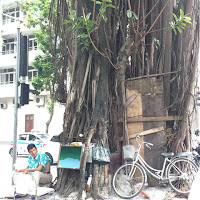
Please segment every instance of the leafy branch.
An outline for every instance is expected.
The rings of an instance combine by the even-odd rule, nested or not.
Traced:
[[[176,36],[177,34],[177,29],[180,34],[184,28],[185,30],[186,24],[186,23],[191,24],[192,24],[191,19],[191,18],[184,14],[184,12],[181,8],[180,10],[180,17],[177,17],[173,12],[173,14],[175,21],[171,22],[170,23],[171,27],[173,30]]]
[[[89,47],[90,42],[98,52],[102,55],[95,45],[91,38],[91,33],[98,29],[98,24],[99,19],[103,19],[106,23],[107,19],[107,18],[105,14],[107,8],[115,8],[114,4],[113,6],[112,4],[112,0],[101,0],[103,1],[90,0],[93,1],[95,5],[99,5],[100,6],[99,11],[98,20],[96,21],[90,19],[91,15],[91,12],[85,14],[84,8],[83,11],[83,16],[77,17],[76,11],[75,10],[71,10],[70,13],[70,19],[63,22],[63,24],[71,24],[71,26],[66,30],[70,31],[73,30],[73,29],[77,31],[78,35],[77,34],[78,42],[84,45],[82,51],[84,48],[86,49],[90,48]]]

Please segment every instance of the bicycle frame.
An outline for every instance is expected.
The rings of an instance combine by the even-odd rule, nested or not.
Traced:
[[[147,172],[153,177],[158,180],[167,180],[169,179],[165,176],[165,172],[168,165],[171,161],[167,158],[165,158],[163,165],[162,170],[159,170],[152,167],[146,163],[144,159],[139,155],[141,154],[138,154],[138,161],[136,161],[136,162],[140,161],[139,162],[142,166],[144,168],[145,172]]]
[[[167,167],[171,161],[169,158],[165,157],[163,165],[162,170],[159,170],[152,167],[148,164],[147,164],[145,160],[141,157],[140,152],[142,144],[146,144],[146,147],[147,145],[150,149],[149,145],[153,145],[151,143],[143,142],[140,144],[137,141],[137,143],[139,147],[138,152],[137,150],[136,155],[137,153],[135,161],[133,161],[133,165],[138,162],[140,163],[138,164],[141,164],[145,171],[145,175],[147,171],[152,177],[153,177],[158,180],[168,180],[168,179],[165,174]]]

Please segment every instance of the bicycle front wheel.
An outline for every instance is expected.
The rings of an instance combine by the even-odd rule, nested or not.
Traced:
[[[127,199],[131,198],[139,194],[142,189],[143,186],[145,181],[145,174],[144,170],[141,165],[137,164],[128,163],[123,165],[115,172],[115,173],[113,177],[112,184],[114,190],[117,195],[122,198]]]
[[[189,159],[185,158],[179,158],[177,159],[176,159],[169,165],[167,173],[168,180],[171,187],[177,192],[183,194],[187,194],[189,193],[193,182],[195,178],[196,174],[198,170],[197,166]]]

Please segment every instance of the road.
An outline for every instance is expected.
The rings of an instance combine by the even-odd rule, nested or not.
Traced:
[[[12,166],[13,158],[11,157],[9,153],[9,148],[10,150],[11,146],[7,144],[4,144],[0,143],[0,151],[1,159],[0,172],[0,176],[1,180],[0,183],[0,187],[3,186],[3,187],[8,186],[10,186],[12,183],[12,173],[13,175]],[[16,167],[20,169],[23,168],[25,168],[27,165],[27,160],[28,160],[26,156],[18,156],[16,162]],[[57,167],[56,165],[52,165],[51,168],[51,172],[53,176],[53,180],[55,179],[57,172]]]

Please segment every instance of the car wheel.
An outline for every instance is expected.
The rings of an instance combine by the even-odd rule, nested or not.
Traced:
[[[13,149],[12,147],[9,151],[9,153],[11,156],[12,158],[13,156]]]
[[[12,147],[9,151],[9,153],[11,156],[12,158],[13,156],[13,149]],[[18,152],[17,155],[18,157]]]
[[[52,165],[53,163],[53,158],[51,154],[47,152],[44,153],[50,158],[51,162]]]

